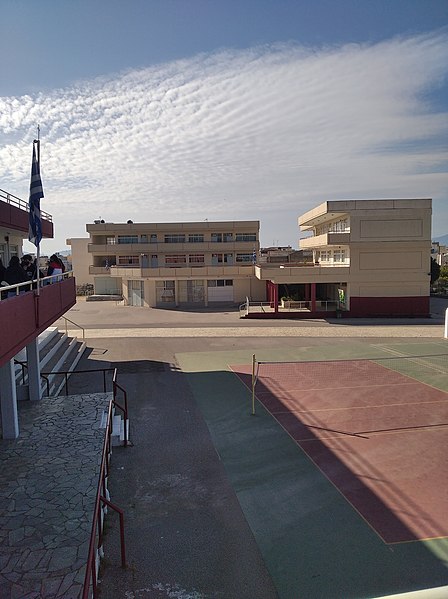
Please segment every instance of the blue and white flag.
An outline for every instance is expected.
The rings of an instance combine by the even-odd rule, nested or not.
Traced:
[[[29,204],[29,241],[38,247],[42,238],[42,230],[40,204],[40,199],[44,197],[42,183],[40,173],[40,166],[36,154],[35,144],[40,142],[35,141],[33,144],[33,152],[30,187]]]

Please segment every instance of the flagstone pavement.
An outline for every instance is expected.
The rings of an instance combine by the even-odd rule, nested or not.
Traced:
[[[104,436],[104,429],[100,429],[101,415],[106,410],[110,395],[104,393],[44,399],[38,402],[19,402],[20,438],[10,441],[0,439],[0,599],[54,599],[58,598],[77,599],[82,591]]]

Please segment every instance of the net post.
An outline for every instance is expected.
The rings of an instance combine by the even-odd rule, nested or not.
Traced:
[[[448,309],[446,309],[445,314],[445,323],[444,334],[444,338],[447,339],[448,337]]]
[[[255,383],[256,385],[255,376],[255,370],[256,358],[254,353],[252,356],[252,415],[255,415]]]

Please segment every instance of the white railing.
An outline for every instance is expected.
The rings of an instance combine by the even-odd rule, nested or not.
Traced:
[[[13,297],[37,288],[37,279],[33,279],[22,283],[11,285],[0,286],[0,301],[8,298]],[[61,274],[47,276],[39,279],[39,287],[41,288],[48,285],[56,283],[73,276],[73,271],[69,271]]]
[[[29,211],[29,203],[1,189],[0,190],[0,199],[4,200],[7,203],[15,206],[24,211]],[[42,219],[52,222],[52,216],[48,213],[41,210],[40,214]]]

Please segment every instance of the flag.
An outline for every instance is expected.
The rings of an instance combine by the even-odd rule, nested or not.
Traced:
[[[40,205],[40,199],[44,197],[42,183],[40,173],[40,167],[38,159],[36,155],[36,149],[35,144],[40,142],[33,141],[33,151],[31,175],[29,203],[29,241],[38,247],[42,238],[42,231]]]

